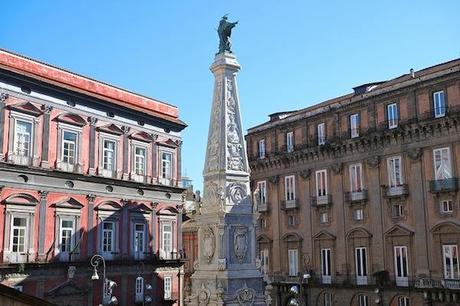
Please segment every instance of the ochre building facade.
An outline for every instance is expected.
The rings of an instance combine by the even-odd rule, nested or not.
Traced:
[[[251,184],[259,214],[258,249],[262,271],[275,288],[273,297],[276,305],[286,305],[292,295],[291,286],[296,285],[308,305],[322,306],[339,305],[365,306],[370,305],[412,306],[425,305],[458,305],[460,301],[460,268],[459,264],[460,228],[458,181],[460,170],[460,59],[419,70],[388,81],[365,84],[354,88],[354,92],[298,111],[277,113],[270,116],[269,121],[248,130],[247,139],[251,170]]]
[[[102,263],[98,266],[99,280],[91,281],[93,270],[89,259],[96,253],[106,258],[106,277],[118,283],[112,292],[121,305],[144,305],[150,296],[152,305],[179,304],[182,277],[182,243],[181,226],[184,189],[179,188],[181,161],[181,132],[186,126],[179,118],[177,107],[57,68],[4,50],[0,50],[0,208],[0,283],[60,305],[98,305],[108,298],[108,292],[102,289]]]

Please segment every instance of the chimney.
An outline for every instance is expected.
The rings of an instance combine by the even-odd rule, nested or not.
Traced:
[[[410,69],[411,78],[415,78],[415,73],[413,68]]]

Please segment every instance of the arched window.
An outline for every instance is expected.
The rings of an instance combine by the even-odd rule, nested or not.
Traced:
[[[398,297],[398,304],[396,305],[401,306],[408,306],[410,305],[409,300],[409,298],[405,296],[402,296]]]
[[[143,277],[138,277],[136,278],[135,287],[135,299],[136,303],[143,302],[144,288],[144,281]]]

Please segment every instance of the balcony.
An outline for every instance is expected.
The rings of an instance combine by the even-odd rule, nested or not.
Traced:
[[[322,196],[312,197],[312,201],[311,205],[314,207],[317,207],[331,205],[332,203],[332,195],[330,194],[329,194]]]
[[[460,279],[443,279],[439,280],[427,278],[423,278],[415,281],[414,287],[420,289],[424,289],[443,288],[453,290],[460,290]]]
[[[281,201],[281,208],[282,210],[297,209],[299,207],[299,203],[298,199],[293,199],[295,200],[289,200]]]
[[[442,286],[445,288],[453,290],[460,290],[460,279],[443,279],[441,282]]]
[[[352,203],[363,202],[368,200],[368,191],[366,190],[363,190],[359,191],[345,192],[344,197],[345,195],[345,202]]]
[[[401,185],[392,187],[388,186],[384,186],[384,191],[383,189],[384,195],[384,197],[390,198],[395,197],[403,197],[408,195],[409,193],[408,185],[407,184],[403,184]]]
[[[458,178],[450,178],[446,179],[438,180],[433,180],[429,182],[430,184],[430,192],[433,193],[455,192],[458,190]]]
[[[261,204],[263,203],[258,203],[257,206],[257,211],[260,212],[268,212],[270,208],[269,205],[269,203],[265,202],[265,203]]]

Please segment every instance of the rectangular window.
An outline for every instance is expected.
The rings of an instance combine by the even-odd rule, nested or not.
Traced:
[[[164,299],[166,300],[171,299],[172,293],[172,280],[170,276],[166,276],[168,277],[164,277]]]
[[[146,148],[144,147],[135,146],[135,173],[138,175],[145,175],[146,173]]]
[[[136,223],[134,227],[134,252],[138,254],[142,254],[145,250],[145,224],[140,223]]]
[[[63,131],[62,142],[62,161],[65,163],[71,164],[75,164],[77,159],[76,157],[77,155],[77,133],[75,132],[65,130]]]
[[[397,105],[396,103],[392,103],[392,104],[387,105],[387,110],[388,128],[391,129],[396,128],[398,125],[398,119],[399,121]]]
[[[447,179],[452,178],[452,172],[450,154],[450,148],[446,147],[447,148],[442,148],[433,150],[434,159],[434,163],[435,179],[438,180],[443,180]]]
[[[367,285],[367,256],[366,247],[359,247],[355,248],[355,257],[356,277],[357,285]]]
[[[321,212],[320,215],[320,222],[321,224],[325,224],[329,222],[328,212]]]
[[[258,146],[258,151],[259,157],[260,159],[264,159],[265,157],[266,150],[265,149],[265,139],[261,139],[260,141],[259,139]]]
[[[33,137],[32,130],[32,123],[30,122],[17,119],[15,122],[14,146],[14,151],[17,155],[25,157],[30,157],[32,149],[32,141]]]
[[[366,306],[370,305],[368,303],[368,296],[366,295],[361,295],[363,294],[359,295],[358,294],[358,298],[359,306]]]
[[[435,118],[437,118],[444,117],[446,113],[446,109],[445,96],[444,91],[433,92],[433,104]]]
[[[289,270],[289,276],[297,276],[298,272],[298,250],[296,249],[289,249],[288,252]]]
[[[353,217],[355,221],[362,221],[364,218],[364,213],[362,208],[358,208],[358,209],[353,210]]]
[[[294,149],[294,134],[291,130],[291,132],[286,133],[286,149],[288,153],[292,152]]]
[[[398,297],[398,306],[407,306],[411,305],[409,303],[409,298],[407,297]]]
[[[460,268],[458,260],[459,260],[458,255],[458,246],[456,245],[443,245],[443,254],[444,274],[444,278],[447,279],[459,279],[460,277]]]
[[[59,240],[60,242],[59,246],[60,252],[66,253],[70,253],[72,251],[73,245],[73,238],[72,238],[74,234],[74,221],[72,220],[65,220],[65,219],[60,221],[60,236]]]
[[[164,152],[162,152],[161,169],[162,172],[161,173],[163,179],[168,180],[172,179],[172,153]]]
[[[267,249],[263,249],[260,251],[261,269],[261,270],[264,275],[268,274],[269,270],[269,250]]]
[[[266,205],[266,181],[259,181],[261,182],[257,182],[257,189],[258,191],[257,196],[258,204]]]
[[[323,284],[331,284],[331,249],[329,248],[324,248],[326,249],[321,249],[321,279]]]
[[[407,246],[394,246],[394,251],[395,271],[396,285],[399,286],[404,286],[404,287],[408,286],[408,261]]]
[[[172,225],[170,224],[163,224],[162,227],[162,250],[165,258],[171,258],[173,249],[172,248]]]
[[[295,221],[295,216],[293,215],[289,215],[288,218],[288,225],[290,226],[294,226],[296,222]]]
[[[137,303],[139,303],[143,302],[144,294],[144,280],[142,277],[138,277],[136,278],[135,287],[135,298]]]
[[[114,244],[115,242],[114,232],[115,230],[115,226],[114,222],[108,222],[106,221],[102,223],[102,252],[105,253],[110,253],[114,252],[115,248]]]
[[[293,176],[289,176],[285,177],[285,197],[286,201],[293,201],[295,198],[295,177]]]
[[[327,184],[327,171],[325,168],[324,170],[320,170],[316,171],[316,190],[317,190],[316,194],[318,197],[325,196],[326,196],[328,191]]]
[[[350,165],[350,188],[351,192],[361,192],[363,187],[362,184],[362,165],[360,164],[353,164],[355,165]]]
[[[27,225],[27,221],[25,217],[14,217],[12,226],[11,231],[12,235],[11,236],[11,250],[13,253],[17,253],[21,254],[26,252],[26,239]]]
[[[350,115],[350,137],[353,138],[359,137],[359,114],[354,114]]]
[[[400,218],[404,216],[404,212],[403,205],[399,204],[395,204],[393,205],[392,206],[392,217],[395,218]]]
[[[399,156],[395,156],[397,157],[392,157],[387,159],[388,172],[389,184],[390,187],[395,187],[400,186],[403,184],[401,167],[401,157]]]
[[[116,152],[116,142],[112,140],[103,139],[103,168],[104,170],[113,171],[115,170]]]
[[[326,142],[325,125],[325,123],[319,123],[317,127],[317,139],[318,145],[324,145]]]
[[[452,213],[453,211],[453,204],[452,200],[441,200],[440,203],[440,209],[441,213]]]

